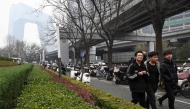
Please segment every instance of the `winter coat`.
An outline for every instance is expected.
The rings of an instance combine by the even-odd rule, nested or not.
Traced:
[[[178,83],[177,68],[176,64],[172,61],[170,62],[169,60],[165,59],[164,60],[161,66],[161,71],[164,84],[173,85],[177,85]]]
[[[146,68],[143,62],[142,62],[140,66],[135,62],[137,61],[134,61],[128,68],[127,72],[129,80],[129,84],[131,92],[145,92],[146,90],[148,79],[148,75],[146,74],[142,75],[138,75],[138,73],[142,71],[146,71]]]

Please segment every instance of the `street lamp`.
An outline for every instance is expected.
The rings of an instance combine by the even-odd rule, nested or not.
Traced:
[[[58,52],[58,59],[59,73],[59,77],[61,77],[61,52],[60,41],[60,37],[59,28],[59,24],[57,22],[56,26],[57,30],[57,40],[58,44],[57,42]]]

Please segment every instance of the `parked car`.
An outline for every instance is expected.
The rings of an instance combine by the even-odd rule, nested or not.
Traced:
[[[93,64],[94,65],[96,66],[101,65],[107,65],[103,62],[100,62],[98,61]]]

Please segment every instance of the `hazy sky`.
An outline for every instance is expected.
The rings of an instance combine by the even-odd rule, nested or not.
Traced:
[[[0,3],[0,15],[1,13],[0,22],[0,48],[5,46],[6,44],[5,36],[6,37],[8,33],[8,28],[9,14],[10,6],[11,8],[12,4],[16,4],[21,2],[26,4],[30,6],[35,8],[39,7],[39,6],[42,2],[42,0],[4,0],[4,1]],[[36,26],[31,24],[28,24],[32,26],[27,26],[27,30],[29,28],[33,30],[34,30],[38,31],[34,28],[36,28]],[[51,13],[51,9],[46,9],[45,12],[49,14]],[[24,35],[25,34],[30,34],[30,33],[25,31]],[[35,40],[36,39],[32,40],[35,41]],[[25,37],[24,39],[26,39]],[[39,42],[38,40],[37,42]],[[35,29],[32,29],[33,28]]]

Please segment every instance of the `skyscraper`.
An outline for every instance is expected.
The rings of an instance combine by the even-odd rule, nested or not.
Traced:
[[[35,12],[36,9],[33,8],[23,3],[17,3],[19,4],[15,4],[11,6],[10,10],[9,19],[8,34],[15,37],[15,38],[19,40],[23,40],[24,36],[25,24],[28,23],[32,23],[36,24],[38,29],[39,35],[43,33],[42,24],[47,23],[50,19],[51,18],[50,15],[47,14],[42,12]]]

